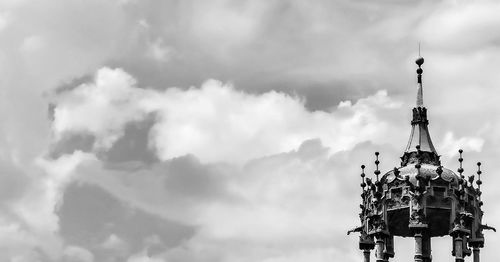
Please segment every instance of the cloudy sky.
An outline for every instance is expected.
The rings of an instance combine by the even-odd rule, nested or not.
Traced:
[[[420,40],[424,58],[424,103],[428,106],[432,139],[445,165],[455,171],[458,148],[464,149],[466,175],[473,174],[476,161],[483,161],[484,179],[485,222],[500,227],[499,176],[493,174],[500,169],[500,108],[497,104],[500,97],[500,3],[496,1],[409,1],[386,0],[250,1],[58,0],[48,1],[0,0],[0,261],[25,262],[195,262],[362,261],[356,236],[346,236],[346,231],[359,223],[359,166],[366,163],[373,172],[373,151],[380,151],[383,170],[397,166],[409,136],[411,109],[415,102],[416,87],[415,64]],[[435,260],[450,261],[451,240],[436,239],[433,253]],[[396,261],[413,258],[412,239],[396,239]],[[487,231],[483,259],[493,261],[500,237]]]

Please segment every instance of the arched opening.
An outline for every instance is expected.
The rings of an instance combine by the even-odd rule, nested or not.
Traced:
[[[450,261],[450,262],[454,261],[454,257],[451,255],[452,247],[452,240],[450,236],[445,236],[441,237],[433,237],[431,240],[432,251],[432,255],[433,261],[444,261],[442,262]],[[414,247],[415,243],[414,238],[406,237],[395,237],[394,241],[395,257],[389,261],[412,261],[415,251]],[[372,262],[375,259],[374,256]]]

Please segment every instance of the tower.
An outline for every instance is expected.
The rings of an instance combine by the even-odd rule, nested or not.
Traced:
[[[484,245],[484,239],[483,230],[491,229],[497,231],[492,227],[482,224],[483,212],[481,208],[483,204],[481,200],[481,162],[477,163],[477,178],[473,175],[466,178],[464,175],[462,149],[459,153],[457,174],[441,165],[440,158],[432,142],[428,128],[427,110],[424,106],[423,99],[422,76],[423,71],[421,67],[424,62],[424,58],[420,57],[415,61],[418,66],[417,73],[417,98],[416,107],[412,109],[411,134],[399,167],[395,167],[381,176],[379,154],[375,151],[375,177],[371,179],[366,177],[364,165],[360,166],[362,170],[361,177],[362,198],[360,217],[361,225],[347,232],[360,232],[359,247],[364,252],[364,261],[369,262],[371,250],[375,251],[376,262],[384,262],[395,256],[394,251],[394,236],[413,237],[415,241],[414,262],[431,262],[431,238],[449,235],[452,240],[452,254],[457,262],[463,262],[466,256],[473,254],[473,262],[480,262],[480,250]]]

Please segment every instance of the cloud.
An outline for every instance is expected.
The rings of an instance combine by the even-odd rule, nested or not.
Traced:
[[[305,108],[303,99],[272,91],[261,95],[254,95],[235,90],[231,85],[212,80],[206,82],[199,88],[191,88],[187,90],[171,88],[161,92],[137,87],[134,78],[120,69],[104,68],[98,71],[93,82],[80,85],[76,88],[58,94],[54,103],[53,128],[56,140],[74,132],[77,136],[90,135],[95,138],[94,148],[107,150],[124,135],[124,128],[128,123],[141,121],[151,114],[156,115],[156,121],[150,132],[150,145],[156,150],[158,158],[165,160],[188,154],[194,154],[203,161],[236,161],[241,163],[256,157],[288,151],[298,147],[302,141],[314,138],[321,138],[334,152],[351,148],[358,142],[358,137],[362,137],[366,140],[373,140],[391,131],[376,113],[387,112],[387,120],[395,115],[401,103],[390,99],[385,90],[349,105],[344,102],[338,111],[329,112],[321,111],[310,112]],[[342,140],[333,139],[341,136]]]
[[[385,89],[355,101],[345,100],[326,111],[310,111],[305,106],[303,98],[273,91],[261,94],[251,94],[214,80],[207,81],[198,88],[169,88],[162,91],[140,87],[132,76],[120,69],[102,68],[91,81],[57,93],[54,102],[54,128],[56,143],[66,143],[63,137],[84,134],[109,143],[94,142],[94,147],[87,152],[99,156],[83,161],[74,172],[75,180],[94,186],[109,195],[98,199],[117,198],[109,206],[121,206],[117,201],[158,218],[192,228],[192,233],[182,241],[169,246],[161,244],[152,249],[149,244],[134,242],[135,250],[127,249],[134,241],[123,236],[124,224],[117,225],[113,231],[105,232],[98,242],[106,243],[122,229],[120,257],[189,261],[261,261],[300,260],[309,255],[317,257],[318,261],[329,260],[343,252],[353,253],[351,260],[359,259],[355,242],[344,242],[344,234],[350,223],[356,224],[356,205],[352,205],[352,199],[356,199],[358,184],[341,182],[353,180],[352,175],[359,172],[358,167],[367,157],[367,152],[382,151],[382,170],[388,170],[397,163],[410,130],[410,124],[399,124],[410,115],[410,109],[402,110],[402,101],[391,97]],[[109,164],[105,156],[119,141],[124,144],[137,139],[133,136],[125,137],[127,128],[143,121],[149,122],[136,136],[148,137],[140,142],[155,152],[157,159],[147,165],[128,165],[135,157]],[[449,132],[438,151],[449,152],[459,143],[471,150],[482,151],[483,140],[475,136],[459,136]],[[78,221],[70,216],[77,211],[67,211],[60,215],[65,222]],[[93,118],[77,117],[87,111],[96,112]],[[97,195],[85,192],[73,199],[85,199],[87,195]],[[228,252],[220,253],[221,246],[230,247]],[[100,220],[94,227],[100,228],[104,222]],[[106,101],[97,107],[95,101]],[[344,244],[332,249],[338,241]],[[147,234],[135,233],[145,239]],[[403,249],[402,256],[411,254]],[[65,113],[59,119],[58,110]],[[97,201],[87,200],[90,205]],[[82,243],[73,243],[89,248]],[[159,249],[163,250],[144,254]]]
[[[122,253],[106,253],[122,257],[127,255],[134,259],[158,259],[162,261],[280,261],[286,259],[301,261],[309,255],[320,261],[328,261],[347,250],[353,254],[347,260],[352,262],[360,258],[356,250],[355,237],[345,242],[345,231],[356,224],[356,205],[352,205],[352,199],[357,199],[359,187],[356,183],[341,183],[359,172],[357,165],[352,165],[352,159],[359,159],[368,152],[376,150],[377,146],[370,143],[360,144],[352,150],[339,152],[330,156],[327,148],[318,140],[310,140],[303,143],[299,149],[253,160],[242,166],[223,164],[201,164],[192,156],[178,158],[162,163],[155,163],[151,168],[136,170],[105,170],[98,162],[82,164],[76,172],[78,180],[85,184],[74,185],[67,189],[60,212],[63,234],[69,243],[87,248],[97,242],[110,243],[119,236],[120,246],[132,246],[136,248]],[[155,215],[158,222],[138,220],[144,212]],[[182,233],[181,241],[170,241],[176,232]],[[397,150],[385,151],[386,156],[397,156]],[[99,257],[105,258],[104,251],[94,251]],[[132,229],[139,222],[143,229]],[[187,232],[176,228],[193,228]],[[141,244],[141,239],[151,239],[145,242]],[[154,233],[159,237],[148,237]],[[337,204],[332,206],[332,198]],[[91,219],[85,214],[93,214]]]
[[[147,56],[159,62],[167,62],[170,58],[173,55],[174,51],[171,47],[166,46],[164,42],[161,38],[159,38],[149,44],[148,49],[146,55]]]
[[[500,39],[500,35],[493,29],[500,23],[500,19],[494,14],[500,10],[500,5],[494,1],[487,1],[474,3],[470,2],[464,2],[457,4],[444,1],[437,9],[430,13],[430,16],[421,24],[419,29],[420,33],[433,48],[440,47],[445,47],[449,51],[471,51],[498,45]],[[462,37],[465,35],[469,37]]]
[[[442,141],[440,148],[445,155],[452,156],[457,155],[458,149],[462,149],[466,151],[474,151],[478,152],[482,151],[483,146],[485,141],[479,137],[462,137],[459,139],[455,138],[453,133],[450,132],[445,135],[444,141]]]
[[[446,164],[459,145],[466,149],[466,171],[479,159],[484,163],[485,218],[493,223],[498,215],[494,201],[498,196],[494,188],[500,179],[490,175],[500,168],[497,164],[500,126],[497,120],[498,47],[497,2],[429,1],[425,2],[397,1],[318,1],[307,4],[301,1],[210,1],[201,3],[190,1],[55,1],[40,3],[17,1],[0,1],[0,72],[2,76],[0,105],[0,261],[56,261],[118,259],[152,259],[168,261],[330,261],[349,253],[345,260],[360,260],[355,237],[346,240],[344,226],[356,221],[357,166],[376,150],[381,151],[384,171],[396,164],[408,136],[410,113],[404,105],[413,104],[414,88],[414,65],[410,63],[417,54],[416,42],[421,41],[426,60],[424,77],[425,101],[429,108],[432,136]],[[104,209],[92,220],[79,222],[72,214],[82,214],[68,206],[80,199],[88,210],[98,210],[102,201],[117,209]],[[407,241],[397,257],[410,256],[412,243]],[[436,259],[448,257],[449,251],[435,250]],[[484,258],[494,258],[493,249],[483,249]],[[47,118],[47,103],[54,102],[51,118]],[[170,239],[166,232],[177,232],[184,237]],[[498,239],[488,235],[488,246],[494,246]],[[147,224],[143,231],[132,231],[139,224]],[[81,233],[85,231],[95,232],[96,238]],[[344,207],[333,212],[332,206]]]
[[[123,128],[127,122],[143,119],[144,112],[138,106],[135,101],[140,99],[140,90],[135,90],[131,88],[135,84],[135,80],[120,69],[114,70],[104,68],[97,73],[95,79],[95,83],[88,85],[82,85],[72,91],[61,96],[54,111],[54,120],[53,127],[55,135],[59,136],[66,132],[74,132],[89,133],[93,135],[97,138],[95,143],[97,147],[109,148],[118,139],[123,135]]]
[[[310,111],[306,109],[303,99],[278,92],[270,92],[256,95],[239,91],[230,85],[213,80],[208,81],[199,88],[169,88],[162,92],[138,87],[132,77],[122,70],[105,68],[99,71],[91,82],[62,92],[56,99],[53,122],[66,128],[54,129],[57,138],[80,133],[92,135],[96,140],[113,138],[113,142],[98,150],[90,150],[89,154],[103,154],[124,137],[126,126],[151,116],[148,131],[136,134],[148,138],[147,144],[155,150],[158,160],[143,166],[131,166],[126,162],[117,162],[112,165],[106,164],[106,158],[84,159],[74,172],[75,180],[90,185],[108,196],[82,191],[81,195],[70,198],[84,200],[89,194],[101,200],[116,198],[108,206],[121,206],[126,202],[134,212],[145,212],[165,223],[173,223],[193,229],[184,240],[167,246],[164,238],[152,246],[127,237],[128,223],[117,223],[111,231],[95,230],[105,225],[104,221],[96,221],[94,229],[79,229],[83,232],[101,232],[99,243],[106,243],[120,232],[121,253],[112,253],[122,258],[191,261],[275,261],[290,260],[301,261],[310,255],[324,262],[346,252],[353,255],[346,260],[356,261],[360,256],[354,238],[345,242],[345,232],[351,225],[356,227],[356,205],[351,204],[359,189],[352,176],[359,173],[358,166],[374,151],[383,151],[381,170],[388,170],[397,164],[410,129],[410,124],[398,125],[404,117],[402,102],[391,97],[383,90],[356,101],[346,100],[328,111]],[[447,153],[459,143],[471,150],[482,151],[483,140],[474,136],[459,136],[449,133],[439,149]],[[96,127],[89,128],[85,118],[79,118],[74,126],[70,120],[77,118],[73,114],[95,106],[94,100],[106,101],[95,116],[114,121],[95,119]],[[63,223],[75,223],[78,211],[66,211],[60,213]],[[58,105],[65,109],[66,117],[58,119]],[[155,237],[144,232],[134,232],[144,239]],[[400,256],[410,256],[411,252],[404,248]],[[107,73],[118,78],[129,79],[125,81],[106,77]],[[147,223],[154,225],[150,232],[158,231],[159,224]],[[89,205],[95,205],[97,200],[87,199]],[[66,199],[64,209],[73,206]],[[81,242],[75,242],[85,248],[92,249]],[[98,87],[100,96],[92,95]],[[227,248],[228,252],[220,252],[222,246]],[[98,81],[99,77],[113,81]],[[135,112],[125,116],[120,112]],[[80,234],[65,232],[66,236]],[[383,144],[371,143],[382,140]]]
[[[90,250],[97,261],[119,260],[123,261],[133,254],[142,250],[145,245],[154,253],[172,246],[175,246],[191,236],[193,231],[192,227],[165,218],[157,217],[141,209],[136,208],[96,186],[87,184],[73,183],[66,189],[60,206],[57,213],[60,218],[60,231],[67,244],[80,246]],[[156,242],[151,241],[156,238]]]

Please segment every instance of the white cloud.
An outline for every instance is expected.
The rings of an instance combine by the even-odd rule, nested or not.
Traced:
[[[192,153],[204,161],[234,161],[242,163],[248,159],[292,150],[296,148],[306,139],[320,138],[335,152],[351,148],[362,139],[368,141],[385,136],[387,132],[393,132],[376,112],[383,112],[387,114],[383,117],[389,119],[398,113],[401,103],[389,98],[386,91],[381,91],[372,96],[360,100],[354,104],[343,104],[338,111],[329,112],[319,111],[311,112],[306,109],[302,99],[273,91],[259,95],[252,95],[236,90],[230,85],[213,80],[207,81],[199,88],[191,88],[187,90],[171,88],[162,92],[137,88],[133,77],[119,69],[102,68],[96,75],[94,83],[84,84],[72,90],[67,91],[57,97],[53,128],[57,139],[62,137],[64,133],[79,132],[87,133],[96,136],[96,148],[109,148],[123,133],[123,129],[126,123],[139,120],[152,113],[157,114],[157,121],[150,134],[151,143],[156,149],[160,158],[164,160]]]
[[[455,135],[451,132],[447,132],[444,138],[439,147],[441,152],[449,157],[453,156],[458,154],[458,150],[461,149],[465,151],[472,151],[481,152],[484,144],[484,139],[477,137],[465,137],[455,138]]]
[[[325,1],[308,4],[291,1],[234,3],[227,0],[193,4],[188,1],[173,5],[158,2],[145,4],[139,1],[56,1],[45,3],[6,0],[0,3],[1,58],[0,155],[3,161],[12,162],[1,166],[0,261],[43,261],[47,256],[54,262],[65,254],[90,259],[83,247],[67,247],[59,235],[59,215],[55,213],[66,184],[85,177],[120,197],[125,203],[143,208],[157,215],[201,226],[196,237],[160,256],[191,261],[237,261],[250,252],[247,259],[253,261],[331,260],[340,256],[332,236],[343,236],[344,231],[331,223],[335,220],[342,225],[352,221],[356,214],[351,208],[353,187],[338,187],[339,180],[351,181],[352,177],[341,176],[358,172],[349,168],[365,158],[353,154],[359,142],[375,140],[383,153],[393,147],[403,147],[409,131],[407,112],[399,101],[410,92],[400,86],[412,81],[415,66],[406,64],[418,38],[423,41],[423,54],[427,57],[424,80],[439,88],[426,89],[432,117],[431,132],[439,152],[447,157],[454,155],[459,147],[484,154],[486,175],[498,169],[498,108],[497,104],[498,24],[499,5],[494,1],[471,2],[455,1],[420,3],[386,1],[382,4]],[[178,174],[176,183],[187,188],[165,188],[161,175],[151,175],[147,169],[137,173],[109,171],[93,152],[86,154],[79,152],[53,160],[40,158],[47,150],[50,127],[57,139],[77,132],[96,136],[95,151],[107,150],[122,135],[125,124],[143,119],[150,114],[158,117],[149,141],[163,161],[187,154],[213,166],[200,168],[194,177],[199,179],[204,172],[226,183],[218,187],[200,186],[186,173]],[[52,89],[64,80],[93,72],[105,64],[126,67],[129,73],[119,69],[101,68],[92,82],[77,86],[57,96],[55,121],[49,124],[46,118],[46,101],[39,93]],[[307,95],[317,90],[316,85],[327,87],[320,96],[330,110],[313,112],[306,109],[304,98],[268,90],[279,87],[283,92],[305,94],[309,104],[316,105]],[[138,88],[136,81],[150,80],[154,88],[197,84],[211,77],[234,80],[238,87],[212,80],[192,89],[171,88],[164,91]],[[484,191],[488,222],[496,219],[496,190]],[[348,243],[349,247],[347,261],[359,259],[355,239]],[[157,61],[170,61],[173,50],[178,63],[163,63],[161,68],[144,57],[145,53]],[[336,200],[346,207],[341,214],[333,214],[328,208]],[[492,189],[499,180],[495,176],[485,176],[485,189]],[[118,248],[119,241],[110,234],[108,242],[90,243]],[[325,149],[303,141],[320,137]],[[206,193],[223,187],[233,196]],[[493,249],[487,247],[482,254],[494,258]],[[149,259],[145,251],[137,254],[134,259]],[[475,132],[484,125],[492,127],[483,133]],[[230,246],[231,253],[221,252],[221,246]],[[500,240],[494,237],[488,239],[493,247]],[[233,163],[247,163],[244,168]],[[145,72],[141,79],[136,72]]]
[[[445,1],[439,5],[441,6],[433,11],[428,18],[423,21],[419,29],[420,33],[431,48],[441,47],[446,47],[447,50],[471,51],[492,45],[497,45],[500,39],[500,35],[496,29],[500,23],[500,18],[496,15],[500,10],[500,4],[495,1],[467,2],[455,3],[449,1]]]
[[[173,169],[160,165],[147,170],[129,171],[103,170],[98,163],[82,165],[77,171],[79,180],[100,186],[124,202],[167,219],[173,219],[182,223],[196,226],[196,235],[182,242],[180,246],[167,249],[161,254],[147,256],[142,252],[131,257],[135,259],[162,259],[166,261],[279,261],[284,260],[301,261],[309,255],[320,261],[329,261],[347,249],[352,251],[345,261],[357,261],[361,255],[356,249],[356,237],[346,238],[345,233],[350,227],[357,225],[357,205],[352,202],[360,190],[358,184],[350,180],[358,171],[358,166],[351,163],[353,158],[358,159],[363,155],[372,155],[367,152],[376,150],[373,145],[365,144],[351,151],[340,152],[330,157],[327,150],[319,140],[311,140],[303,143],[299,150],[256,159],[241,167],[228,168],[227,164],[209,165],[201,165],[197,167],[201,175],[213,174],[213,182],[221,185],[217,187],[211,186],[205,181],[206,189],[216,191],[204,196],[194,198],[191,190],[185,189],[175,193],[168,183],[175,176],[190,181],[187,177],[193,172],[190,168]],[[195,163],[184,162],[190,166]],[[223,247],[226,252],[219,252]],[[386,155],[394,154],[386,151]],[[218,190],[225,191],[221,195]]]
[[[54,118],[53,129],[57,138],[60,138],[61,134],[67,132],[80,132],[89,133],[95,135],[97,139],[97,147],[109,148],[123,133],[124,125],[128,122],[142,119],[145,113],[137,104],[141,97],[141,90],[134,88],[135,80],[123,71],[119,69],[114,70],[107,68],[103,68],[97,72],[94,83],[84,84],[58,98],[57,106],[54,112]]]
[[[273,91],[257,95],[249,94],[214,80],[207,81],[199,88],[182,89],[170,88],[162,92],[138,88],[130,75],[121,70],[100,69],[95,81],[64,92],[57,100],[66,110],[64,118],[54,120],[66,128],[55,128],[55,132],[89,132],[99,139],[117,138],[125,124],[152,113],[156,115],[156,122],[149,136],[151,145],[155,147],[161,159],[167,163],[177,157],[190,154],[206,163],[185,162],[198,165],[194,177],[192,169],[165,169],[161,167],[130,172],[103,170],[99,160],[94,159],[75,171],[79,180],[101,186],[123,201],[153,214],[197,227],[196,235],[184,244],[161,255],[149,257],[140,252],[130,259],[176,259],[195,260],[206,253],[207,261],[277,261],[286,259],[300,261],[309,254],[317,257],[318,261],[328,261],[337,254],[331,247],[340,241],[349,225],[356,226],[356,206],[352,202],[356,195],[357,183],[342,183],[358,172],[352,159],[365,160],[368,147],[375,151],[372,144],[359,144],[364,141],[382,141],[385,153],[396,162],[398,153],[394,148],[403,146],[410,130],[409,125],[399,124],[404,119],[401,102],[392,98],[383,90],[355,102],[345,101],[329,112],[307,110],[302,99]],[[91,119],[100,126],[91,129],[84,118],[74,126],[70,120],[74,119],[72,108],[80,108],[77,113],[93,106],[98,98],[107,102],[95,116],[105,119],[119,118],[116,122]],[[449,132],[440,148],[447,153],[460,144],[466,149],[480,151],[484,140],[474,137],[456,138]],[[122,77],[129,81],[114,79],[111,92],[101,92],[99,97],[92,94],[99,88],[108,89],[109,81],[98,81],[100,74]],[[203,173],[208,179],[203,181],[205,191],[197,193],[193,180]],[[352,245],[352,262],[360,257],[355,248],[355,238],[343,243],[342,248]],[[217,252],[221,246],[230,246],[228,253]],[[226,193],[209,194],[205,190],[221,190]],[[123,111],[135,112],[130,118],[119,113]],[[111,133],[100,127],[109,122]],[[366,152],[365,157],[360,157],[360,152]],[[77,100],[73,94],[82,95]],[[115,103],[115,98],[124,103]],[[119,99],[123,97],[136,99]]]
[[[24,178],[26,188],[20,191],[18,196],[9,200],[8,204],[2,207],[2,214],[0,218],[0,248],[2,252],[0,259],[6,261],[10,258],[17,259],[16,261],[44,261],[43,256],[55,262],[63,255],[63,241],[58,234],[59,226],[59,218],[55,212],[61,199],[61,194],[66,184],[71,181],[73,172],[77,165],[86,160],[85,155],[77,152],[72,155],[62,157],[56,160],[50,161],[40,159],[35,163],[36,169],[30,164],[26,164],[25,169],[31,172],[27,175],[21,172],[14,175]]]
[[[389,108],[395,105],[384,91],[362,100],[350,107],[345,107],[339,112],[307,111],[302,99],[275,92],[271,92],[256,96],[237,91],[231,86],[215,81],[208,81],[199,89],[192,88],[186,91],[171,88],[165,92],[163,98],[157,101],[160,120],[153,128],[152,138],[161,159],[168,159],[177,156],[191,153],[205,161],[236,161],[243,162],[252,158],[288,151],[296,148],[306,139],[320,138],[334,152],[351,148],[358,142],[360,137],[367,140],[383,136],[383,133],[390,131],[374,112]],[[343,114],[349,115],[348,119]]]
[[[127,243],[122,239],[116,235],[115,234],[111,234],[101,245],[103,248],[108,249],[121,251],[127,249]]]
[[[171,47],[167,46],[161,38],[159,38],[154,41],[148,43],[146,55],[151,58],[159,62],[166,62],[170,59],[174,52],[174,51]],[[141,25],[145,27],[144,23],[140,22]]]

